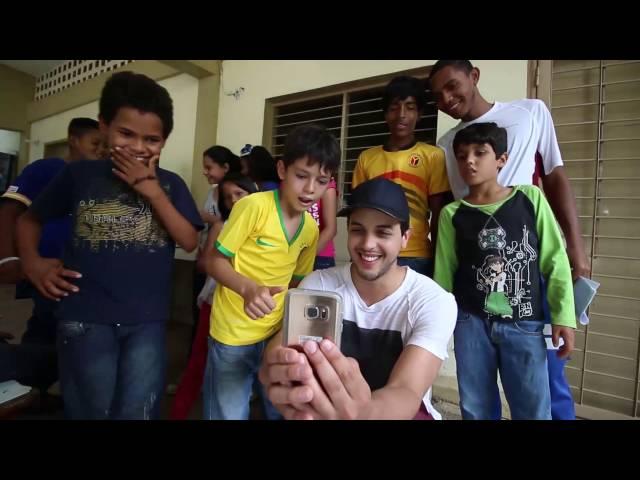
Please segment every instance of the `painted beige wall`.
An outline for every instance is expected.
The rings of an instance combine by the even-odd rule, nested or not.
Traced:
[[[198,80],[187,74],[182,74],[158,82],[169,91],[174,103],[174,129],[168,139],[161,158],[162,167],[175,172],[190,186],[192,178],[192,156],[196,122],[195,114],[198,94]],[[32,123],[30,133],[31,149],[29,157],[30,162],[43,157],[45,144],[60,141],[66,138],[68,124],[73,117],[84,116],[97,119],[98,111],[98,100],[88,104],[77,107]]]
[[[98,101],[92,102],[34,122],[31,125],[29,136],[30,147],[29,152],[29,163],[44,157],[45,144],[63,141],[67,138],[67,128],[71,119],[75,117],[87,117],[97,119],[98,111]]]
[[[265,99],[295,93],[404,70],[432,65],[436,60],[390,60],[384,61],[362,60],[323,60],[284,60],[280,61],[258,60],[231,60],[222,62],[218,131],[217,141],[237,153],[245,143],[262,144]],[[497,100],[505,101],[525,97],[527,84],[527,60],[508,61],[496,60],[471,60],[481,71],[480,87],[483,94],[488,101]],[[455,121],[441,114],[438,119],[438,137],[454,125]],[[241,87],[245,88],[237,100],[229,94]]]
[[[199,79],[198,96],[198,105],[196,119],[195,141],[193,147],[193,162],[192,166],[193,170],[191,185],[191,192],[199,207],[203,205],[209,192],[210,187],[202,174],[202,155],[205,150],[216,143],[216,134],[218,119],[219,75],[215,74]]]
[[[0,129],[18,131],[22,133],[22,139],[24,139],[28,130],[27,107],[33,101],[35,89],[35,78],[27,74],[18,71],[4,65],[0,65]],[[18,160],[18,172],[27,163],[28,149],[27,144],[23,141],[20,146]]]

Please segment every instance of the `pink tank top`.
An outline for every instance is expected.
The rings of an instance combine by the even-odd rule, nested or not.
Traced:
[[[320,231],[322,231],[324,227],[324,223],[322,219],[322,200],[320,199],[311,206],[308,210],[318,225]],[[335,254],[335,249],[334,245],[333,240],[330,240],[322,251],[317,252],[317,256],[328,257],[334,258]],[[336,181],[332,178],[329,184],[328,189],[332,189],[336,190],[336,195],[338,194],[337,189]]]

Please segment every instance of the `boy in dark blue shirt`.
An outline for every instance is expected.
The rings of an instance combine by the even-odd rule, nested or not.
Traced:
[[[76,117],[71,120],[67,129],[68,154],[64,158],[54,157],[44,158],[28,164],[0,197],[0,260],[6,259],[0,267],[0,283],[16,284],[16,298],[32,298],[34,306],[20,344],[0,343],[0,380],[14,379],[24,384],[40,389],[44,401],[47,389],[58,380],[58,371],[56,351],[56,325],[55,310],[58,303],[42,297],[24,277],[15,244],[15,229],[18,218],[64,167],[68,163],[80,160],[97,160],[100,156],[99,148],[103,140],[98,121],[92,118]],[[44,225],[39,246],[40,256],[48,258],[60,258],[71,233],[71,216],[56,219]]]
[[[64,158],[54,157],[44,158],[28,164],[0,197],[0,258],[12,257],[16,256],[15,235],[15,226],[18,218],[64,167],[68,163],[80,160],[97,160],[100,156],[100,146],[103,140],[98,121],[90,118],[78,117],[72,119],[68,126],[68,154]],[[54,220],[44,225],[39,246],[40,255],[47,258],[60,258],[71,231],[71,219],[67,217]],[[29,323],[27,334],[32,333],[29,338],[39,343],[50,343],[51,338],[55,343],[55,325],[51,328],[47,328],[48,319],[38,317],[35,312]],[[20,261],[4,264],[0,272],[0,283],[19,283],[23,278]],[[36,294],[34,300],[36,310],[48,313],[52,305]],[[19,291],[31,294],[26,282],[21,282],[18,287]],[[36,327],[30,328],[37,323]]]
[[[36,200],[18,223],[18,242],[25,274],[45,297],[59,301],[58,351],[62,391],[67,415],[71,418],[106,419],[149,419],[158,417],[160,401],[164,386],[166,362],[165,338],[169,307],[173,258],[176,243],[189,252],[197,247],[197,231],[202,228],[200,216],[186,185],[176,174],[157,167],[160,153],[173,126],[173,107],[169,92],[147,76],[122,71],[113,75],[105,84],[100,100],[100,127],[110,146],[111,159],[69,164]],[[41,223],[72,214],[73,225],[71,241],[61,260],[41,258],[37,250]]]

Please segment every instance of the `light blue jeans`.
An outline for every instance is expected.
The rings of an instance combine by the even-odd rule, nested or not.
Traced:
[[[553,420],[576,420],[574,400],[568,381],[565,375],[565,366],[569,359],[560,359],[557,355],[557,350],[551,349],[547,349],[547,363],[551,403],[551,414]],[[497,384],[494,395],[495,399],[494,405],[495,411],[493,419],[499,420],[502,414],[501,401]],[[543,302],[544,324],[551,324],[551,317],[546,293],[543,296]],[[542,291],[546,292],[545,281],[541,279]]]
[[[232,346],[221,343],[209,337],[208,342],[208,355],[205,373],[203,395],[204,418],[210,420],[249,420],[251,394],[253,385],[257,384],[263,405],[265,418],[269,420],[283,419],[268,399],[264,388],[257,378],[264,349],[268,340],[245,346]]]
[[[551,420],[551,407],[546,346],[543,334],[544,321],[531,320],[512,322],[494,322],[460,310],[458,316],[454,334],[454,349],[457,365],[457,376],[460,398],[460,406],[463,419],[487,420],[495,418],[495,393],[497,389],[497,374],[499,370],[506,398],[509,404],[512,420]]]

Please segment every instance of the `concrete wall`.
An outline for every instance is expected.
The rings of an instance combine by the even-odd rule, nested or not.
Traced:
[[[181,74],[158,82],[169,91],[174,103],[174,129],[168,139],[160,160],[162,167],[173,171],[182,177],[185,182],[190,186],[192,178],[192,155],[195,132],[195,115],[198,91],[198,80],[186,74]],[[98,113],[98,100],[68,110],[31,123],[30,135],[31,147],[29,157],[30,162],[43,157],[45,144],[63,141],[67,136],[67,128],[71,118],[83,116],[97,119]]]
[[[27,74],[18,71],[4,65],[0,65],[0,129],[12,130],[22,133],[22,140],[18,149],[19,153],[18,158],[18,172],[27,163],[28,147],[24,141],[28,127],[27,109],[29,104],[33,101],[35,89],[35,78]]]
[[[218,142],[237,152],[245,143],[258,144],[262,143],[265,103],[266,99],[395,72],[432,65],[436,60],[388,60],[382,61],[362,60],[352,61],[342,60],[312,61],[294,60],[271,61],[265,60],[248,61],[233,60],[222,62],[218,131]],[[526,97],[527,79],[527,60],[499,61],[476,60],[472,61],[481,71],[480,87],[487,100],[509,100]],[[454,125],[455,121],[440,113],[438,120],[438,137]],[[241,87],[245,89],[237,99],[229,94]]]

